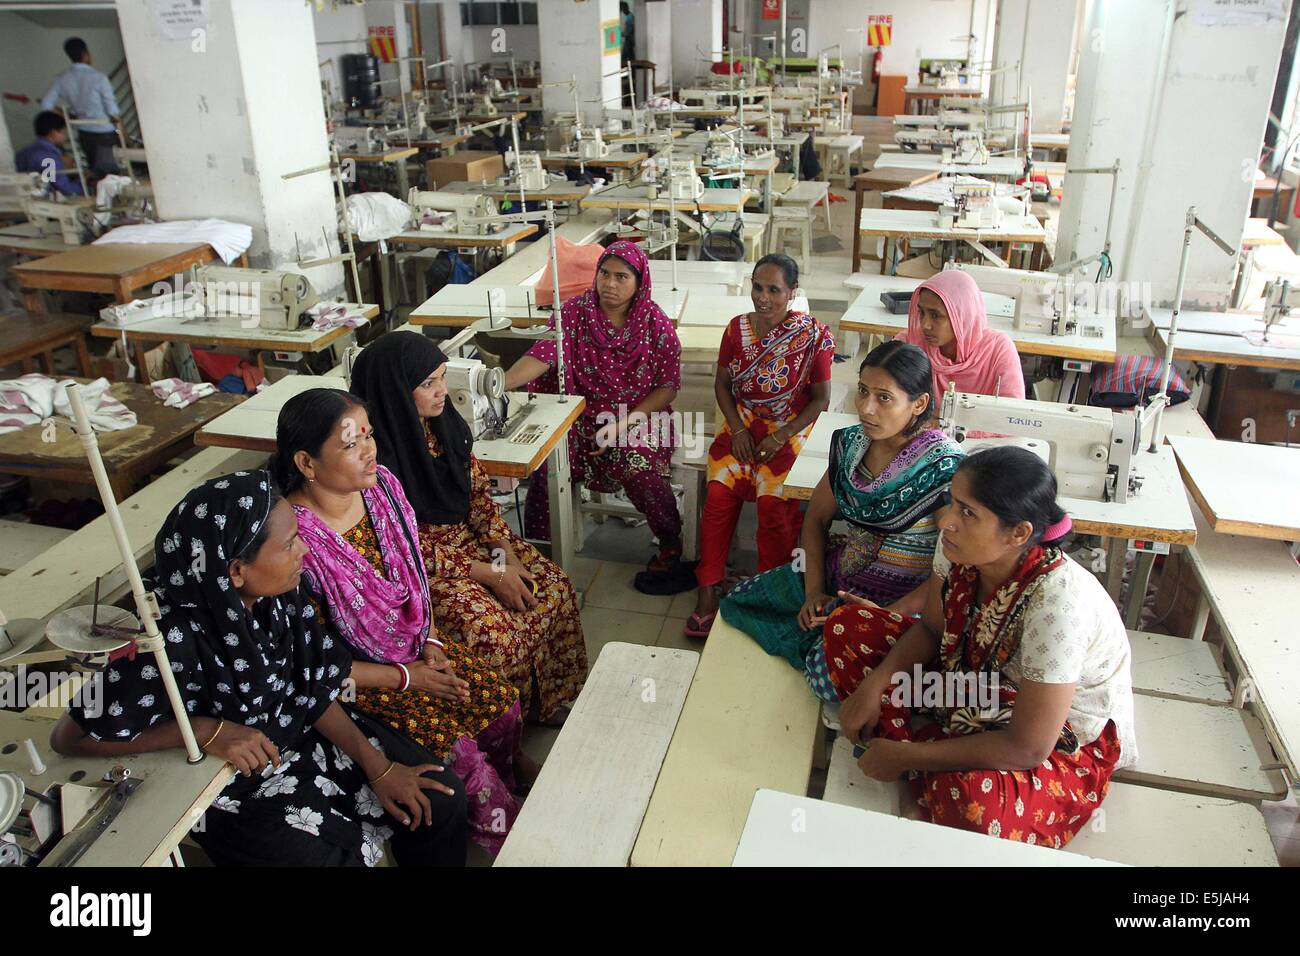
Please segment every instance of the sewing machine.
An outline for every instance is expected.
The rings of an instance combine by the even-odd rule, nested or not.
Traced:
[[[40,172],[28,172],[26,173],[0,173],[0,212],[23,212],[23,200],[37,198],[43,195],[44,191]]]
[[[446,383],[452,403],[469,427],[473,438],[494,437],[504,429],[508,416],[508,400],[505,396],[505,371],[498,367],[488,367],[477,359],[451,358],[447,361]]]
[[[541,155],[536,152],[522,152],[515,157],[513,162],[515,181],[515,185],[520,186],[526,191],[538,191],[546,189],[549,184],[549,176],[542,163]]]
[[[371,125],[366,126],[336,126],[333,131],[334,142],[340,152],[371,153],[383,152],[386,147],[384,129]]]
[[[256,327],[271,330],[293,331],[310,323],[303,313],[319,301],[318,294],[307,277],[296,272],[209,265],[194,268],[193,285],[202,299],[205,316],[217,320],[235,318],[244,326],[252,316],[257,316]]]
[[[734,138],[729,134],[715,130],[709,133],[704,159],[704,165],[709,166],[740,166],[743,162],[743,157]]]
[[[470,114],[476,116],[494,117],[498,115],[498,109],[488,93],[479,93],[473,95],[471,105]]]
[[[943,163],[947,164],[986,165],[990,158],[990,153],[985,143],[982,130],[954,130],[953,135],[953,147],[943,149],[941,156]]]
[[[1014,300],[1013,326],[1019,330],[1059,336],[1076,333],[1088,337],[1102,337],[1103,331],[1099,324],[1086,321],[1086,310],[1079,306],[1088,291],[1082,284],[1076,284],[1073,274],[1059,274],[964,263],[947,263],[945,269],[958,269],[972,276],[983,293],[1007,296]]]
[[[580,126],[578,130],[577,147],[576,151],[580,159],[584,161],[600,160],[608,157],[610,153],[610,147],[604,140],[600,128],[593,126]]]
[[[1274,279],[1267,282],[1264,288],[1264,338],[1267,339],[1268,334],[1273,326],[1282,322],[1288,317],[1292,309],[1300,306],[1300,287],[1293,287],[1289,280]]]
[[[70,201],[61,201],[27,198],[22,201],[22,210],[31,222],[39,228],[43,236],[58,237],[67,245],[80,245],[99,233],[99,225],[95,220],[93,208],[88,200]]]
[[[704,195],[704,184],[696,172],[695,160],[691,157],[680,158],[674,155],[669,162],[663,154],[658,154],[643,166],[642,180],[649,184],[649,199],[658,199],[661,187],[666,184],[668,193],[674,201],[695,202]]]
[[[978,181],[969,183],[955,183],[952,188],[952,200],[941,205],[938,211],[941,225],[950,225],[955,228],[986,229],[996,228],[1000,222],[1003,211],[1002,197],[997,197],[993,182]],[[1013,201],[1007,205],[1016,206],[1023,212],[1023,201]]]
[[[1123,503],[1140,490],[1143,478],[1135,472],[1144,427],[1155,415],[1085,406],[1026,400],[957,392],[951,384],[942,401],[939,426],[956,442],[964,442],[967,432],[976,431],[1027,438],[1049,445],[1048,463],[1057,479],[1060,497]]]
[[[496,203],[488,196],[478,193],[453,193],[445,191],[427,191],[412,187],[408,193],[407,202],[415,211],[415,225],[421,231],[459,233],[470,235],[485,235],[502,228],[501,223],[468,223],[465,219],[493,215],[496,211]]]

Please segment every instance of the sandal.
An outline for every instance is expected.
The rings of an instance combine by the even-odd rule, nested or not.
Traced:
[[[693,612],[688,618],[683,632],[686,637],[700,639],[706,639],[717,615],[717,611],[702,615]]]
[[[652,573],[660,573],[672,570],[680,561],[684,549],[679,545],[672,548],[661,548],[657,555],[647,563],[646,570]]]

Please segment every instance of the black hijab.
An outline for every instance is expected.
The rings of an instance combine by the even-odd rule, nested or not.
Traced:
[[[292,744],[335,700],[352,666],[344,646],[322,630],[311,604],[298,588],[284,594],[261,598],[248,609],[227,575],[231,559],[253,560],[252,549],[277,499],[270,473],[261,470],[231,474],[199,484],[169,513],[155,540],[155,590],[162,614],[159,624],[184,705],[191,715],[221,718],[261,729],[280,749]],[[152,654],[138,654],[134,660],[119,659],[105,668],[105,707],[96,715],[74,707],[72,715],[84,730],[100,740],[130,740],[156,722],[174,718]]]
[[[379,461],[397,476],[420,522],[437,525],[464,523],[470,509],[472,435],[466,422],[449,400],[440,416],[422,420],[413,400],[412,390],[448,361],[444,353],[425,335],[407,331],[394,331],[384,334],[362,351],[352,370],[351,390],[368,403],[370,419],[375,430]],[[429,454],[425,426],[438,440],[442,453],[439,458]]]

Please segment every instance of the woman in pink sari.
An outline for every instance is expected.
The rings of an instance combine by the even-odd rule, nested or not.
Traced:
[[[1024,379],[1015,345],[1007,334],[989,327],[983,296],[973,278],[962,270],[945,270],[925,281],[916,290],[910,302],[907,330],[895,337],[922,348],[931,364],[937,397],[940,402],[951,382],[958,391],[1020,399],[1025,397]]]
[[[631,503],[644,515],[659,545],[659,555],[650,562],[651,571],[670,570],[680,558],[682,521],[669,481],[674,442],[671,404],[680,386],[680,344],[670,319],[651,298],[649,261],[639,246],[623,240],[611,244],[599,261],[592,287],[562,305],[564,393],[582,395],[588,404],[568,436],[573,480],[583,480],[591,491],[610,493],[622,488]],[[507,372],[506,388],[513,391],[540,379],[536,391],[557,392],[555,341],[538,343]],[[551,537],[545,465],[530,480],[525,506],[525,535],[532,540]]]

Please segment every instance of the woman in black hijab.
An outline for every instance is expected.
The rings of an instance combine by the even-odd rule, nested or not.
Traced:
[[[425,335],[395,330],[380,337],[360,354],[354,366],[350,389],[368,403],[381,463],[398,477],[416,513],[438,631],[467,644],[519,688],[524,713],[548,723],[559,723],[581,688],[587,669],[585,644],[573,584],[564,572],[511,530],[491,496],[489,477],[472,453],[472,441],[467,424],[447,398],[446,357]]]
[[[213,479],[191,490],[167,518],[155,541],[155,591],[162,614],[159,625],[196,740],[209,756],[232,764],[237,773],[214,803],[194,837],[217,865],[375,865],[390,838],[396,861],[410,865],[462,865],[465,859],[466,800],[459,779],[435,764],[433,756],[380,722],[346,710],[337,702],[352,665],[343,643],[323,631],[310,604],[298,590],[304,552],[292,508],[276,494],[269,472],[253,470]],[[106,703],[97,714],[76,706],[55,726],[50,743],[59,754],[117,756],[181,747],[181,736],[151,654],[112,662],[103,673],[104,692],[92,698]]]

